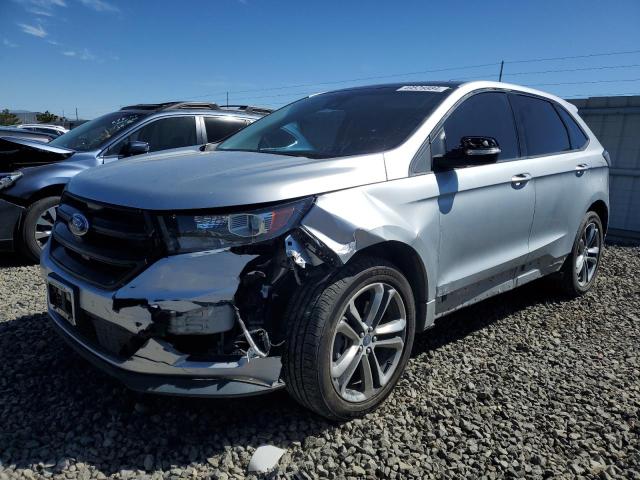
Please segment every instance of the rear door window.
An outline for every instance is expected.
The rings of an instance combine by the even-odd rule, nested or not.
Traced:
[[[579,126],[571,115],[562,107],[556,104],[555,107],[566,127],[568,132],[572,149],[581,149],[586,145],[588,138]]]
[[[493,137],[498,142],[501,152],[498,156],[498,162],[517,158],[519,154],[517,135],[512,112],[506,94],[499,92],[486,92],[474,95],[464,101],[445,121],[443,127],[446,138],[446,155],[451,158],[462,154],[461,139],[468,136]]]
[[[214,117],[204,117],[205,126],[207,138],[207,142],[212,143],[216,143],[244,128],[249,123],[245,120],[227,116],[216,116]]]
[[[567,130],[551,102],[535,97],[513,94],[511,98],[518,123],[522,126],[522,133],[527,156],[547,155],[572,150]]]

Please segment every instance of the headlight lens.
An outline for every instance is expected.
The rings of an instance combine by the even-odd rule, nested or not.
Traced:
[[[313,198],[309,197],[305,199],[247,212],[223,214],[211,213],[201,213],[193,215],[182,215],[176,214],[163,216],[168,246],[170,253],[183,253],[218,249],[251,244],[265,241],[279,236],[295,227],[313,203]]]
[[[0,173],[0,190],[6,189],[15,183],[15,181],[23,175],[22,172],[15,172],[11,173]]]

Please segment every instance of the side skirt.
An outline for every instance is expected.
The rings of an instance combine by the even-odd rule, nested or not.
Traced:
[[[496,295],[509,291],[532,281],[560,270],[567,256],[557,258],[548,256],[542,257],[536,260],[472,284],[436,298],[435,307],[435,318],[438,318]]]

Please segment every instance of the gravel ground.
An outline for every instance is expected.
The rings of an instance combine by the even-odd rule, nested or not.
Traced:
[[[365,418],[340,425],[330,424],[300,408],[283,392],[248,399],[204,400],[139,396],[129,391],[76,356],[53,332],[46,320],[43,286],[36,266],[23,266],[8,257],[0,257],[0,479],[16,477],[93,478],[188,478],[193,477],[244,478],[252,451],[265,442],[288,450],[273,477],[282,478],[458,478],[545,477],[568,478],[640,478],[640,247],[608,246],[596,289],[581,299],[569,301],[553,294],[543,283],[535,283],[454,314],[417,339],[415,351],[398,388],[381,409]]]

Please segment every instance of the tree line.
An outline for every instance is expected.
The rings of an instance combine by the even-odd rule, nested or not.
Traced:
[[[23,123],[20,119],[16,114],[12,113],[7,109],[3,109],[0,113],[0,125],[5,126],[10,126],[19,124]],[[40,113],[36,114],[36,119],[38,123],[52,123],[61,120],[67,120],[63,117],[60,117],[46,110],[44,113]]]

